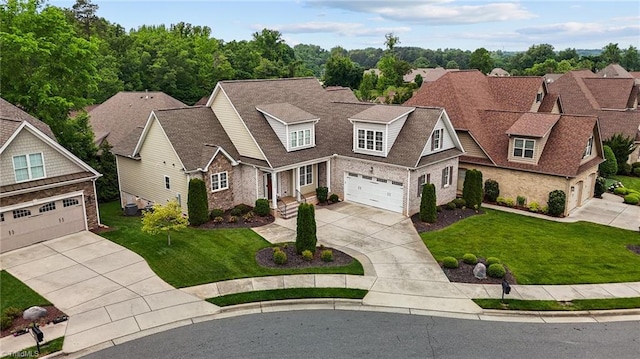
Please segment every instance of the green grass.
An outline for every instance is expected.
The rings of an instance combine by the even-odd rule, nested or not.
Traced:
[[[545,300],[525,300],[505,299],[505,303],[507,303],[508,307],[503,306],[500,299],[473,299],[474,302],[484,309],[514,310],[529,311],[576,311],[599,310],[622,309],[629,309],[640,308],[640,297],[632,298],[595,299],[589,299],[575,300],[567,302],[561,302]]]
[[[364,275],[363,266],[356,260],[347,266],[297,269],[263,268],[256,263],[255,256],[258,250],[272,245],[250,229],[246,228],[210,230],[191,228],[171,234],[171,246],[167,245],[166,235],[160,234],[153,236],[141,232],[141,217],[123,217],[118,201],[100,205],[101,221],[114,229],[100,235],[139,254],[147,261],[154,272],[169,284],[179,288],[220,281],[241,278],[291,274],[319,274],[334,273]]]
[[[640,281],[640,256],[625,248],[629,244],[640,244],[640,237],[637,232],[585,222],[563,223],[499,211],[485,209],[486,214],[473,216],[439,231],[421,233],[422,239],[436,259],[440,261],[447,256],[461,258],[466,253],[472,253],[480,257],[498,257],[514,274],[519,284],[569,284],[623,282]]]
[[[611,176],[610,179],[621,182],[624,186],[631,189],[635,189],[636,191],[640,191],[640,177],[625,176],[621,176],[617,175],[615,176]]]
[[[30,347],[3,357],[1,359],[29,358],[35,358],[42,357],[55,352],[62,350],[63,345],[64,341],[64,337],[61,337],[40,345],[40,352],[38,352],[36,346]],[[30,335],[29,333],[24,335]]]
[[[0,279],[2,295],[0,297],[0,312],[4,312],[7,307],[14,307],[23,310],[33,306],[42,306],[51,305],[51,303],[27,286],[4,270],[0,272]]]
[[[217,297],[207,299],[209,302],[219,306],[225,306],[264,301],[268,301],[290,299],[315,298],[337,298],[362,299],[367,294],[368,290],[337,288],[292,288],[288,289],[281,289],[257,291],[233,294]]]

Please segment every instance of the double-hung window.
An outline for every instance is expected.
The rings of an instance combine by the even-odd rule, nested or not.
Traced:
[[[449,186],[452,184],[453,174],[453,166],[447,166],[449,167],[445,167],[442,171],[442,181],[441,186],[444,188]]]
[[[418,177],[418,181],[417,196],[420,197],[421,197],[423,190],[424,185],[430,183],[430,174],[425,174],[427,175],[422,175]]]
[[[309,185],[313,183],[313,166],[311,165],[308,165],[300,167],[299,172],[299,182],[300,186],[304,186]]]
[[[443,146],[442,141],[443,143],[443,129],[437,129],[433,132],[431,140],[431,150],[438,150],[442,148]]]
[[[33,154],[13,156],[13,162],[15,178],[16,182],[19,182],[36,179],[45,177],[43,158],[42,153],[33,153]]]
[[[589,138],[584,152],[583,157],[584,158],[591,156],[593,151],[593,144],[594,140],[593,136],[589,136],[591,137]]]
[[[513,156],[516,157],[532,159],[534,155],[535,140],[515,138],[514,143]]]
[[[169,190],[171,189],[170,178],[169,176],[164,176],[164,181],[165,189]]]
[[[358,137],[357,148],[359,149],[376,151],[383,152],[383,131],[368,130],[362,129],[358,129]]]
[[[307,146],[311,145],[311,129],[304,129],[306,130],[290,131],[290,147],[293,148]]]
[[[228,189],[229,186],[228,181],[228,172],[224,171],[226,172],[215,173],[211,175],[211,184],[212,192]]]

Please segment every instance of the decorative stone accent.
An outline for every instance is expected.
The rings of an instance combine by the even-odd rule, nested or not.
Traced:
[[[209,167],[204,179],[207,188],[208,198],[208,207],[210,211],[215,208],[230,209],[235,205],[234,198],[234,186],[242,185],[238,183],[235,183],[234,168],[227,158],[222,154],[219,153]],[[228,189],[219,190],[215,192],[212,191],[211,179],[211,175],[217,173],[226,172],[227,172],[227,179],[229,187]]]

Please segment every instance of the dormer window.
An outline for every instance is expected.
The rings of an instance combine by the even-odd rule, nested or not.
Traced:
[[[538,103],[542,101],[543,95],[542,93],[537,93],[536,98],[536,103]]]
[[[383,131],[368,130],[360,129],[358,131],[358,142],[357,147],[358,149],[367,150],[377,151],[381,152],[383,149]]]
[[[310,146],[311,144],[311,129],[303,129],[305,130],[290,131],[290,147],[291,149],[299,147]]]
[[[441,149],[443,146],[443,134],[444,130],[442,129],[437,129],[433,132],[431,140],[432,147],[432,151]]]
[[[528,139],[516,138],[514,141],[513,156],[518,158],[533,159],[534,157],[535,140]]]
[[[594,140],[593,135],[588,139],[583,156],[583,158],[585,158],[591,156],[593,151],[593,144]]]

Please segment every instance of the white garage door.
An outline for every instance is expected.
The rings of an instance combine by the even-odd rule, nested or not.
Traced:
[[[383,209],[401,213],[403,212],[403,184],[395,181],[352,173],[345,173],[344,187],[345,189],[345,200],[358,203],[372,206]]]
[[[43,241],[78,232],[86,229],[84,209],[81,195],[47,202],[7,211],[1,213],[2,235],[0,239],[0,253],[23,247]]]

